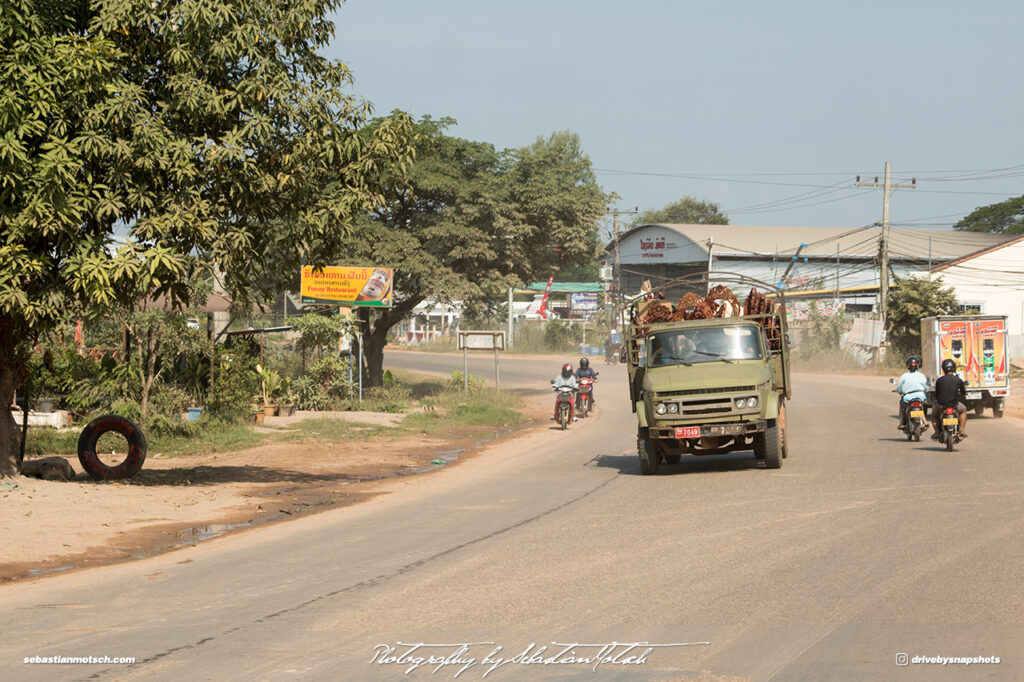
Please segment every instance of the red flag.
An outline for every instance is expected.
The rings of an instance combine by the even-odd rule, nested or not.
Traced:
[[[553,282],[553,275],[549,277],[549,279],[538,311],[540,316],[544,319],[548,318],[546,307],[547,299],[548,301],[549,292]]]

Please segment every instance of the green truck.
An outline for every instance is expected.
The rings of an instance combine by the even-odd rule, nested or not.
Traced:
[[[770,469],[779,468],[788,451],[785,402],[791,395],[788,340],[782,291],[768,285],[736,274],[710,273],[666,283],[665,289],[691,290],[676,307],[648,299],[634,301],[631,314],[632,323],[627,330],[627,359],[631,402],[638,419],[637,447],[642,474],[658,474],[662,462],[677,464],[683,454],[709,455],[750,449]],[[725,285],[741,290],[751,286],[746,302],[740,304]],[[702,299],[694,291],[707,291],[708,281],[718,284]],[[652,306],[664,306],[653,315]],[[689,305],[703,299],[704,304]]]

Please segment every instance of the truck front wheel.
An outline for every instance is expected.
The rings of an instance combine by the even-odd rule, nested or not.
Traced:
[[[649,437],[646,427],[638,428],[637,447],[640,463],[641,473],[644,475],[655,475],[659,472],[661,461],[661,455],[654,444]]]
[[[781,467],[781,459],[784,447],[782,430],[777,422],[768,427],[764,433],[756,434],[754,444],[755,455],[758,459],[762,459],[765,463],[766,468],[771,469],[777,469]]]

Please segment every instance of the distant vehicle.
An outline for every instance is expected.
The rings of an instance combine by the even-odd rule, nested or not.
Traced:
[[[952,359],[956,363],[957,373],[964,382],[967,389],[966,407],[981,416],[986,408],[991,408],[995,417],[1000,418],[1004,415],[1005,401],[1010,391],[1006,316],[967,315],[930,317],[921,320],[922,355],[922,370],[932,381],[942,375],[941,364],[944,359]]]

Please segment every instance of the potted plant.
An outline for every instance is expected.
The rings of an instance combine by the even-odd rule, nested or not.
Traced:
[[[260,377],[265,416],[275,416],[277,413],[277,405],[273,401],[280,390],[281,386],[281,377],[276,371],[264,368],[261,364],[257,364],[256,369]]]
[[[296,397],[291,388],[289,377],[283,377],[281,381],[279,413],[282,416],[291,416],[295,411],[295,407]]]

